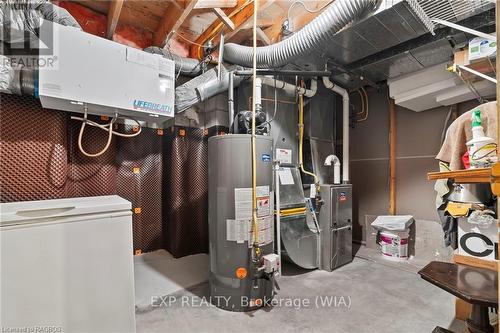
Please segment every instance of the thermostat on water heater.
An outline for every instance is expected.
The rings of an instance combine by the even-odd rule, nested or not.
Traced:
[[[272,253],[264,256],[263,257],[263,264],[265,273],[269,273],[278,272],[279,270],[280,263],[280,259],[278,255],[276,254]]]
[[[173,61],[84,32],[74,28],[44,21],[40,29],[41,40],[52,40],[52,52],[55,60],[53,68],[39,68],[39,96],[43,107],[53,109],[76,112],[84,112],[84,106],[90,114],[114,116],[116,112],[123,116],[160,124],[174,116],[175,65]]]

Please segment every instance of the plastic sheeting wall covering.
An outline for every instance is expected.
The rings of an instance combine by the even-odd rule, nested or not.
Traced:
[[[68,119],[64,112],[47,112],[43,110],[37,101],[29,97],[21,97],[0,93],[0,201],[5,202],[63,198],[68,196],[67,183],[68,166],[67,153],[68,140],[66,134]]]
[[[164,212],[168,220],[167,235],[167,249],[176,257],[180,257],[201,252],[208,252],[208,132],[202,129],[194,128],[183,128],[175,127],[168,131],[169,144],[165,146],[164,155],[171,157],[165,160],[164,171],[165,183],[170,185],[166,192],[166,201],[170,203],[164,206]]]
[[[184,137],[177,136],[179,128],[166,129],[162,132],[154,129],[144,128],[142,134],[134,138],[114,138],[109,150],[98,158],[87,158],[80,153],[77,146],[77,137],[81,122],[70,120],[70,113],[43,109],[38,100],[31,97],[0,94],[0,202],[6,202],[117,194],[132,202],[133,208],[140,208],[140,212],[134,211],[133,222],[134,249],[147,252],[165,247],[176,257],[208,251],[207,206],[208,177],[207,154],[207,136],[202,129],[187,129]],[[84,147],[91,153],[102,149],[107,133],[87,125],[83,142]],[[130,126],[118,125],[120,131],[131,131]],[[211,128],[209,133],[217,134],[217,129]]]
[[[163,161],[162,147],[163,137],[162,132],[151,128],[144,128],[139,136],[131,138],[118,138],[119,149],[116,156],[116,163],[118,167],[117,186],[117,194],[130,201],[135,212],[133,216],[133,231],[135,250],[147,251],[166,247],[164,232],[166,222],[163,217],[162,210],[162,205],[168,203],[163,201],[162,165]],[[132,126],[119,125],[119,132],[131,132]]]

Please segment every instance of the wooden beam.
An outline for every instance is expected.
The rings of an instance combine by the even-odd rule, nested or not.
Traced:
[[[247,28],[253,29],[253,15],[250,15],[250,16],[245,19],[245,21],[240,24],[235,31],[231,32],[226,35],[225,36],[225,41],[227,42],[231,40],[240,30],[249,29]],[[265,10],[272,5],[275,1],[276,0],[269,0],[264,3],[260,4],[259,9],[260,13],[261,12]],[[269,21],[264,19],[262,20],[258,20],[258,26],[262,29],[264,29],[270,26],[269,23],[268,25]],[[252,14],[253,14],[253,5],[252,7]]]
[[[397,211],[396,204],[396,142],[397,138],[396,125],[396,108],[394,99],[390,98],[389,101],[389,134],[390,156],[390,166],[389,173],[390,171],[389,187],[390,191],[389,214],[395,215]]]
[[[117,25],[119,20],[120,14],[123,6],[124,0],[114,0],[109,2],[109,8],[107,16],[107,29],[106,36],[108,39],[112,39]]]
[[[233,43],[241,44],[245,42],[246,41],[250,41],[252,40],[253,30],[252,28],[246,28],[244,29],[240,29],[237,34],[233,35],[231,35],[231,40],[229,40]],[[258,28],[257,33],[257,40],[261,42],[265,45],[270,45],[271,42],[268,37],[261,28]],[[225,42],[229,42],[228,41],[225,36]]]
[[[256,33],[257,37],[257,39],[264,43],[265,45],[269,45],[271,44],[271,40],[269,38],[265,33],[260,27],[257,27]]]
[[[195,40],[195,43],[203,45],[214,36],[214,34],[218,33],[223,25],[217,18],[209,27],[204,30],[202,34]],[[237,0],[236,9],[227,8],[222,11],[230,18],[237,28],[240,25],[236,25],[235,16],[242,13],[240,12],[250,7],[253,12],[253,2],[248,4],[244,7],[247,1],[248,0]],[[195,58],[201,58],[201,48],[195,44],[190,47],[190,57]]]
[[[165,45],[165,41],[169,33],[173,31],[177,31],[181,27],[184,22],[196,5],[198,1],[196,0],[187,0],[183,2],[183,6],[180,7],[170,4],[167,8],[165,12],[157,30],[155,34],[153,43],[157,46],[162,47]]]
[[[235,30],[235,26],[234,24],[229,17],[225,14],[223,10],[219,8],[213,8],[213,11],[216,15],[225,25],[227,27],[231,30],[233,31]]]
[[[287,18],[288,9],[292,2],[279,2],[280,7],[283,6],[284,13],[280,16],[275,18],[275,24],[271,27],[265,30],[267,35],[273,43],[278,42],[281,36],[282,28],[283,23]],[[292,13],[291,19],[291,23],[293,31],[296,32],[303,28],[307,24],[322,12],[313,13],[305,12],[301,13],[300,8],[297,7]],[[312,9],[316,9],[320,8],[329,2],[331,0],[322,0],[318,1],[308,1],[307,6]]]
[[[194,9],[199,9],[220,8],[233,8],[237,5],[238,1],[236,0],[199,0]]]

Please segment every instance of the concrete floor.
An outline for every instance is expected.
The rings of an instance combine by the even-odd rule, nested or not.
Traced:
[[[357,332],[355,333],[390,331],[407,332],[430,332],[437,325],[459,332],[463,331],[463,323],[454,320],[454,298],[449,294],[422,280],[417,274],[356,257],[353,262],[331,273],[317,270],[310,271],[298,269],[293,266],[284,266],[283,276],[279,280],[280,290],[276,298],[282,301],[282,305],[247,313],[239,313],[224,311],[202,302],[204,297],[208,297],[208,283],[203,283],[187,291],[183,291],[173,294],[171,306],[163,306],[136,313],[137,332],[296,332],[300,331],[323,332]],[[315,300],[322,295],[323,299],[330,296],[336,296],[337,306],[316,307]],[[308,299],[312,304],[299,309],[284,302],[290,299]],[[189,300],[190,306],[181,306],[182,296]]]
[[[151,297],[159,295],[169,295],[181,290],[192,287],[208,280],[209,267],[207,254],[202,254],[192,255],[176,259],[169,253],[163,249],[157,251],[134,256],[135,301],[136,309],[140,310],[147,310],[151,304]]]

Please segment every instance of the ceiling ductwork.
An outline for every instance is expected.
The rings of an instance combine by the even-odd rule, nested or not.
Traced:
[[[300,58],[312,53],[316,48],[323,47],[330,41],[335,34],[353,22],[358,20],[375,11],[382,2],[378,0],[336,0],[327,9],[308,24],[302,29],[288,38],[278,43],[268,46],[258,47],[256,53],[258,68],[279,68],[291,63]],[[231,63],[246,67],[252,67],[253,55],[253,48],[232,43],[224,45],[224,59]]]

